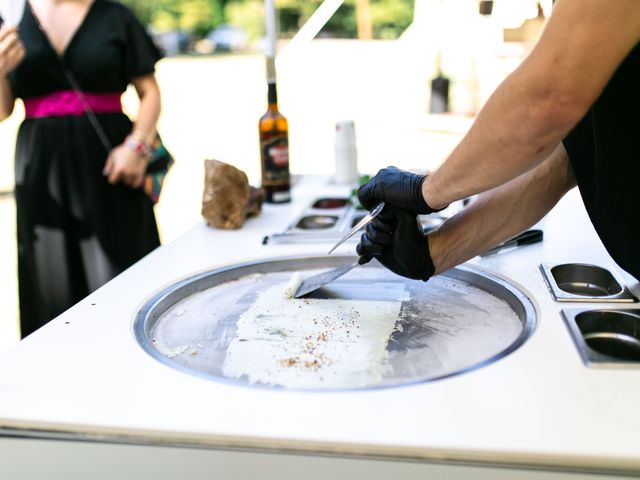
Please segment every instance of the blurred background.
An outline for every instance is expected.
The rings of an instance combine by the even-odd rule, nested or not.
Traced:
[[[277,0],[277,74],[280,111],[289,119],[291,173],[332,175],[335,166],[334,147],[336,121],[351,120],[355,122],[360,174],[373,174],[387,164],[409,169],[434,169],[445,159],[470,126],[476,113],[503,79],[523,60],[538,38],[551,11],[552,0]],[[259,186],[260,162],[257,123],[267,106],[265,60],[265,5],[263,0],[122,0],[134,10],[165,55],[156,68],[164,101],[159,130],[165,143],[176,159],[156,208],[163,244],[170,241],[201,220],[200,211],[204,172],[203,159],[216,158],[247,172],[251,184]],[[19,340],[13,188],[13,156],[16,133],[24,114],[19,101],[13,115],[0,125],[0,352],[10,349]],[[129,90],[124,97],[125,109],[133,115],[137,106],[135,94]]]

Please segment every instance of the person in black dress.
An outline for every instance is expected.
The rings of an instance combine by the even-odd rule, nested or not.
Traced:
[[[30,0],[18,29],[5,27],[0,30],[0,120],[11,115],[16,97],[23,100],[26,114],[17,137],[15,167],[20,315],[22,336],[27,336],[160,245],[152,201],[141,188],[160,111],[160,93],[154,75],[155,64],[160,58],[160,53],[131,11],[121,4],[108,0]],[[140,98],[140,106],[135,124],[121,111],[120,96],[132,83]],[[87,103],[112,148],[109,152],[86,112]],[[63,69],[68,68],[83,94],[80,99]]]
[[[636,0],[605,2],[598,0],[557,0],[545,29],[533,51],[497,89],[479,113],[471,129],[439,169],[426,177],[393,168],[384,169],[359,190],[360,201],[367,209],[384,200],[390,206],[368,226],[356,250],[367,259],[375,257],[398,274],[423,280],[449,269],[516,235],[537,222],[571,189],[577,185],[591,221],[605,248],[618,265],[640,281],[640,243],[638,239],[640,215],[640,142],[640,2]],[[417,227],[416,213],[430,213],[473,194],[480,194],[477,200],[427,236]]]

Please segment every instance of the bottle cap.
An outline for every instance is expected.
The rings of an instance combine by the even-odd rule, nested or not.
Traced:
[[[336,122],[336,142],[355,143],[355,126],[353,120],[344,120]]]

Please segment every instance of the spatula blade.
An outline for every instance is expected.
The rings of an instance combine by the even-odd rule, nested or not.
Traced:
[[[333,281],[347,273],[360,264],[357,261],[340,267],[322,272],[318,274],[309,277],[303,281],[293,295],[294,298],[298,298],[312,292]]]

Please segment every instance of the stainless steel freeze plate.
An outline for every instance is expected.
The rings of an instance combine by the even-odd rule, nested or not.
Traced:
[[[440,379],[486,366],[516,350],[533,332],[536,321],[536,311],[531,301],[523,291],[504,279],[472,267],[460,267],[426,282],[410,280],[397,276],[373,260],[310,295],[314,298],[360,300],[396,300],[405,295],[388,346],[384,378],[374,384],[352,388],[392,387]],[[354,256],[319,256],[275,259],[230,266],[201,273],[176,283],[153,296],[138,313],[134,326],[136,338],[144,350],[163,363],[184,372],[213,380],[257,387],[281,388],[276,378],[272,384],[251,384],[247,378],[226,378],[223,373],[226,351],[236,332],[236,321],[253,305],[260,294],[277,283],[286,283],[294,271],[301,271],[305,275],[336,267],[355,260]]]

